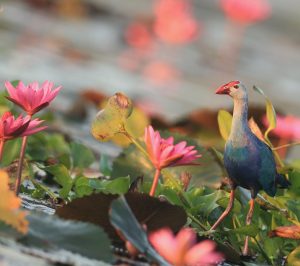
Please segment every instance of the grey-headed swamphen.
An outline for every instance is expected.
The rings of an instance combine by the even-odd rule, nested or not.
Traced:
[[[224,165],[229,177],[231,189],[229,204],[223,213],[211,228],[213,230],[218,226],[233,208],[235,189],[238,185],[251,191],[250,207],[246,220],[247,225],[251,224],[252,217],[254,209],[254,201],[258,191],[263,190],[270,196],[275,196],[277,184],[283,188],[287,188],[289,183],[283,175],[278,174],[273,153],[270,147],[254,135],[248,125],[248,95],[246,87],[238,81],[233,81],[218,88],[215,94],[225,94],[231,96],[234,102],[233,118],[231,131],[225,147],[224,158]],[[248,243],[249,239],[247,236],[243,250],[243,255],[248,255]]]

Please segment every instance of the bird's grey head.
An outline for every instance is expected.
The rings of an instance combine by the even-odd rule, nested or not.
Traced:
[[[232,81],[228,83],[224,85],[223,85],[216,90],[216,94],[226,94],[230,96],[235,99],[247,99],[247,95],[248,96],[246,87],[239,81]]]

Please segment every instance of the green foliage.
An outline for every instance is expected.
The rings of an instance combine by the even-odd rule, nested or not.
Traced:
[[[228,232],[232,233],[237,234],[247,235],[252,237],[256,237],[257,233],[258,235],[259,230],[258,226],[254,224],[250,224],[252,225],[247,225],[233,229],[229,230]]]
[[[18,139],[12,140],[5,143],[3,154],[4,154],[1,162],[1,166],[7,166],[13,162],[13,161],[19,157],[19,156],[21,145],[22,140],[20,138]]]
[[[202,156],[199,160],[199,165],[163,168],[156,194],[160,199],[171,203],[183,212],[185,220],[180,226],[185,223],[187,215],[189,218],[186,224],[198,232],[200,236],[210,236],[221,246],[227,246],[224,252],[228,258],[233,254],[239,254],[246,235],[250,236],[250,249],[256,257],[255,263],[242,262],[246,265],[280,265],[282,258],[288,257],[288,265],[297,265],[300,255],[299,240],[268,237],[268,232],[279,226],[295,224],[299,226],[300,216],[300,163],[282,164],[280,171],[288,176],[292,186],[287,190],[279,190],[276,197],[272,198],[263,193],[258,196],[254,212],[253,224],[245,226],[249,195],[238,190],[233,210],[215,231],[209,231],[211,226],[225,209],[229,200],[228,190],[220,188],[221,177],[226,176],[223,166],[223,154],[213,148],[207,149],[200,144],[201,138],[197,140],[177,134],[162,132],[162,137],[174,136],[174,142],[187,141],[187,145],[193,145]],[[97,162],[94,153],[82,143],[71,142],[61,134],[49,134],[44,132],[29,137],[26,155],[26,170],[22,176],[29,176],[34,189],[23,186],[23,193],[31,193],[32,198],[45,199],[50,195],[51,200],[57,199],[57,186],[59,186],[59,196],[66,201],[71,201],[65,208],[79,200],[83,200],[82,209],[92,210],[102,204],[106,211],[105,215],[97,209],[93,214],[102,219],[108,219],[107,210],[112,200],[125,193],[127,201],[139,221],[146,219],[157,226],[160,222],[171,226],[167,219],[179,220],[173,213],[161,216],[158,215],[162,202],[158,200],[141,193],[134,194],[132,200],[127,192],[137,177],[143,177],[143,181],[136,183],[134,187],[137,191],[148,193],[154,174],[154,168],[148,158],[133,145],[124,149],[111,165],[109,158],[102,153],[100,162]],[[62,248],[88,257],[111,262],[110,242],[100,228],[89,224],[61,220],[56,217],[38,216],[30,214],[29,218],[31,225],[30,234],[21,242],[47,249]],[[132,108],[130,100],[124,94],[111,97],[106,106],[97,116],[92,125],[92,134],[102,141],[110,140],[132,122],[132,136],[135,131],[143,132],[137,123],[138,119],[133,117],[128,121]],[[111,220],[115,227],[122,231],[125,237],[140,249],[151,260],[159,261],[162,265],[166,263],[150,246],[145,232],[137,222],[123,197],[112,203]],[[6,142],[1,166],[9,166],[19,155],[21,139]],[[231,127],[232,115],[222,109],[218,115],[219,130],[224,140],[228,139]],[[266,140],[276,125],[276,115],[271,102],[258,87],[253,88],[265,97],[267,118],[270,126],[265,133]],[[13,230],[0,224],[0,237],[19,239],[20,235],[14,235]],[[87,178],[88,172],[98,163],[100,168],[99,178]],[[184,186],[182,179],[184,173],[192,176],[190,183]],[[10,108],[0,96],[0,112]],[[85,201],[88,197],[106,199],[101,202]],[[156,200],[154,211],[150,212],[148,204],[152,200]],[[135,212],[133,205],[138,209],[137,213],[143,213],[142,220]],[[82,217],[88,217],[87,213],[83,213]],[[79,210],[75,207],[74,212]]]
[[[26,152],[30,159],[38,162],[53,158],[59,161],[62,161],[67,168],[69,168],[70,163],[68,158],[70,153],[70,149],[69,145],[65,139],[61,134],[50,134],[43,132],[44,133],[39,133],[29,137],[28,139],[28,143]],[[66,157],[67,154],[67,159]]]
[[[91,150],[82,144],[74,142],[73,141],[70,145],[71,156],[72,160],[72,166],[75,168],[86,168],[92,164],[95,160],[95,157]]]
[[[95,190],[96,192],[100,192],[114,194],[124,194],[128,191],[130,184],[130,180],[129,176],[125,177],[120,177],[113,180],[104,180],[90,179],[89,182],[89,186]]]
[[[56,182],[62,187],[60,191],[59,190],[59,195],[64,199],[68,197],[70,191],[71,191],[73,184],[73,180],[70,175],[68,170],[64,165],[60,164],[59,165],[55,165],[47,167],[46,168],[45,170],[53,175]]]
[[[81,197],[92,194],[93,192],[93,188],[90,184],[90,180],[84,176],[79,176],[75,179],[74,186],[74,191],[76,195],[76,197]]]

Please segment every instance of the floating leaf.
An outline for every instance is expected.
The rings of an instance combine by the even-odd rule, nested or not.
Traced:
[[[259,88],[255,86],[254,85],[253,89],[264,97],[266,102],[266,114],[269,125],[268,128],[265,133],[265,138],[268,139],[268,135],[272,130],[276,128],[276,113],[272,103],[268,97],[265,94],[262,89]]]
[[[226,142],[228,140],[231,131],[232,119],[232,115],[228,112],[224,110],[220,110],[218,114],[218,120],[219,130],[222,137]]]
[[[177,206],[175,206],[167,202],[163,202],[158,199],[145,194],[133,192],[129,192],[125,196],[128,203],[139,222],[147,225],[147,227],[150,232],[158,229],[162,227],[169,227],[176,233],[186,222],[186,215],[183,209]],[[62,218],[90,222],[94,224],[99,225],[104,228],[107,233],[114,239],[119,239],[111,225],[108,217],[109,207],[112,201],[118,197],[117,195],[106,194],[102,193],[98,193],[73,200],[73,201],[68,204],[56,210],[56,214]]]
[[[90,223],[69,221],[61,219],[55,216],[51,216],[43,214],[32,214],[27,217],[30,223],[28,235],[21,240],[22,243],[44,249],[63,249],[91,258],[101,260],[107,262],[112,262],[112,255],[110,245],[110,240],[102,229]]]
[[[131,101],[128,97],[121,93],[116,93],[114,96],[110,97],[104,109],[99,111],[92,123],[91,128],[91,132],[94,137],[98,140],[103,141],[108,141],[118,133],[123,131],[124,125],[127,118],[131,115],[132,109],[132,105]]]
[[[13,191],[10,191],[8,184],[9,178],[6,172],[2,170],[0,170],[0,220],[13,227],[20,232],[24,234],[27,232],[28,228],[28,222],[25,218],[26,214],[26,212],[18,210],[21,204],[21,200],[17,197]]]
[[[86,168],[92,164],[95,160],[95,157],[92,151],[88,148],[82,144],[74,142],[72,142],[70,146],[71,152],[71,156],[74,168]]]
[[[161,265],[165,265],[165,266],[169,265],[154,249],[149,242],[147,234],[145,230],[141,226],[140,222],[138,222],[123,196],[122,196],[112,202],[110,212],[110,220],[112,224],[116,229],[121,231],[125,238],[135,247],[142,253],[146,255],[150,259],[157,261]]]

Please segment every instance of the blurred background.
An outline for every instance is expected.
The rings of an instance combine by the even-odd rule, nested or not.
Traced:
[[[130,0],[19,0],[1,1],[0,26],[0,77],[1,83],[6,80],[22,79],[26,82],[50,80],[64,87],[62,94],[68,97],[86,88],[94,88],[109,95],[117,91],[122,91],[133,97],[149,101],[149,109],[153,105],[153,111],[163,112],[167,117],[172,119],[200,107],[217,107],[231,105],[231,100],[213,95],[215,88],[230,80],[240,79],[250,88],[254,84],[264,89],[277,107],[283,109],[288,113],[300,114],[299,102],[300,96],[299,84],[300,80],[299,66],[300,62],[300,20],[299,16],[300,2],[289,0],[271,0],[270,4],[272,9],[269,17],[246,27],[242,36],[237,36],[228,30],[228,21],[218,1],[206,0],[196,0],[187,2],[183,8],[179,0],[178,6],[171,6],[170,1]],[[177,21],[179,29],[172,32],[173,25],[166,24],[164,29],[157,29],[157,20],[164,20],[158,16]],[[242,38],[233,58],[226,58],[227,48],[235,42],[234,38]],[[187,14],[178,15],[184,9]],[[233,67],[231,60],[235,60]]]
[[[262,88],[272,101],[277,109],[287,114],[300,115],[299,101],[300,97],[300,74],[299,70],[300,58],[300,2],[289,0],[256,1],[232,0],[155,0],[20,0],[1,1],[0,24],[0,82],[19,79],[25,82],[51,80],[57,85],[63,85],[63,90],[51,106],[61,111],[72,110],[74,104],[86,90],[90,93],[88,97],[103,95],[111,95],[118,91],[122,91],[135,100],[148,113],[161,115],[170,121],[174,121],[197,109],[205,108],[214,109],[233,106],[231,99],[213,94],[217,87],[231,80],[242,80],[250,90],[250,98],[253,105],[264,103],[262,97],[251,90],[253,85]]]

